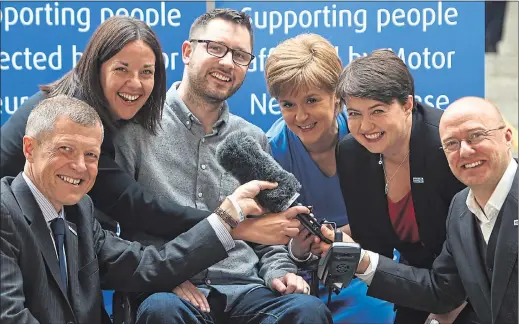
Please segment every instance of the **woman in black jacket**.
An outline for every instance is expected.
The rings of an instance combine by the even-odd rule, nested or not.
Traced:
[[[41,91],[30,98],[13,114],[1,128],[1,176],[15,176],[23,170],[25,160],[22,149],[22,141],[28,116],[32,109],[43,99],[61,94],[67,95],[81,99],[96,109],[102,120],[105,130],[105,135],[99,160],[99,172],[94,186],[89,193],[97,209],[120,223],[121,228],[137,229],[169,240],[177,236],[208,216],[210,212],[198,210],[178,205],[163,199],[157,199],[142,190],[132,176],[124,173],[116,163],[112,139],[121,122],[136,122],[153,134],[158,127],[166,92],[166,71],[160,44],[154,32],[142,21],[128,17],[112,17],[99,26],[89,41],[83,54],[75,67],[60,79],[48,85],[40,87]]]
[[[339,95],[346,104],[350,134],[340,142],[337,152],[337,170],[350,222],[352,237],[364,248],[392,258],[394,249],[400,252],[400,261],[418,267],[431,268],[433,261],[441,251],[446,235],[446,218],[452,197],[465,187],[452,174],[441,146],[438,128],[442,110],[426,106],[414,101],[414,80],[405,63],[390,50],[378,50],[367,56],[352,61],[343,71],[338,89]],[[397,306],[396,323],[423,323],[430,314]],[[467,316],[473,316],[470,307],[466,307],[454,323],[469,323]],[[440,315],[440,322],[452,322],[464,305],[451,313]]]

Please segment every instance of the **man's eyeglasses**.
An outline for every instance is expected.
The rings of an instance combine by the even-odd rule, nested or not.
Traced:
[[[213,56],[220,58],[224,57],[230,50],[232,54],[232,59],[234,63],[244,66],[248,66],[254,58],[252,54],[241,50],[233,49],[221,43],[214,41],[208,40],[190,39],[189,42],[206,43],[206,47],[207,53]]]
[[[467,144],[472,145],[478,144],[488,137],[490,132],[503,129],[507,126],[504,125],[497,128],[492,129],[488,130],[478,130],[473,132],[465,139],[460,140],[456,139],[450,139],[444,142],[440,148],[447,152],[454,152],[459,150],[461,146],[461,141],[465,140]]]

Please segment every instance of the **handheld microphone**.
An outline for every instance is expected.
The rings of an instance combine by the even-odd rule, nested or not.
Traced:
[[[289,208],[295,201],[298,198],[301,185],[294,175],[286,171],[275,161],[273,157],[263,150],[258,142],[251,136],[243,132],[236,132],[227,136],[226,140],[217,146],[216,153],[217,159],[219,163],[224,169],[230,173],[242,184],[246,183],[253,180],[260,180],[279,183],[276,188],[269,190],[263,190],[255,197],[260,205],[272,212],[280,212]]]
[[[226,140],[219,145],[216,150],[216,154],[218,162],[224,169],[230,173],[242,184],[254,180],[260,180],[279,183],[276,188],[267,190],[262,190],[256,197],[259,204],[271,212],[281,212],[292,206],[302,205],[295,200],[298,198],[301,185],[295,176],[281,167],[270,154],[263,151],[259,143],[251,136],[243,132],[236,132],[227,136]],[[332,242],[321,233],[321,225],[316,219],[312,213],[309,214],[298,214],[297,219],[313,234],[317,236],[326,243],[331,244]]]

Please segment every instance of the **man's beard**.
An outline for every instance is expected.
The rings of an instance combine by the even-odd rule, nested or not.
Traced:
[[[189,83],[193,92],[191,95],[197,96],[208,102],[213,103],[221,103],[229,98],[240,88],[243,83],[243,81],[227,90],[209,89],[209,81],[204,77],[207,75],[202,75],[193,71],[188,74],[189,78]]]

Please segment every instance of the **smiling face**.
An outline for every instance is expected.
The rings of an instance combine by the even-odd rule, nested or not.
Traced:
[[[395,151],[402,145],[402,140],[406,138],[410,131],[410,126],[409,121],[411,117],[413,101],[411,95],[407,102],[403,106],[395,100],[390,104],[370,99],[356,98],[351,97],[346,100],[349,130],[354,138],[370,152],[386,154]]]
[[[147,101],[154,87],[155,60],[155,56],[151,48],[141,40],[129,42],[118,53],[102,64],[101,69],[101,85],[103,89],[104,95],[109,105],[110,112],[115,120],[123,119],[128,120],[134,117]]]
[[[222,58],[215,57],[207,52],[207,44],[203,43],[191,42],[185,41],[182,47],[183,60],[186,65],[187,81],[191,92],[209,102],[221,102],[232,96],[241,86],[245,78],[248,66],[237,65],[233,62],[231,50]],[[246,27],[232,22],[217,18],[209,22],[205,28],[201,28],[194,36],[195,39],[215,41],[225,45],[232,49],[238,49],[246,52],[251,53],[252,49],[251,38],[250,34]]]
[[[511,158],[510,150],[512,139],[512,132],[510,128],[506,127],[488,132],[484,136],[482,141],[476,144],[468,144],[465,140],[475,133],[477,134],[489,130],[499,128],[505,124],[495,108],[481,98],[466,98],[454,103],[445,111],[440,123],[440,135],[443,145],[453,139],[462,140],[459,150],[445,153],[452,172],[460,181],[474,189],[482,187],[493,191],[499,182],[506,169]]]
[[[295,92],[280,95],[277,99],[280,105],[282,115],[288,127],[301,141],[307,148],[318,143],[322,143],[323,139],[334,136],[337,132],[336,119],[338,111],[338,100],[333,92],[318,89],[309,91],[302,90]]]
[[[75,205],[94,185],[98,170],[98,161],[102,140],[102,130],[100,126],[88,127],[82,126],[65,117],[61,117],[56,120],[53,131],[44,134],[38,139],[28,136],[23,137],[23,149],[27,162],[25,172],[38,189],[52,204],[58,212],[64,205]]]

